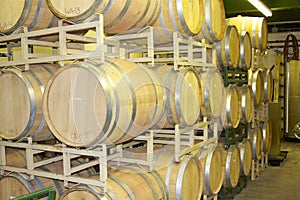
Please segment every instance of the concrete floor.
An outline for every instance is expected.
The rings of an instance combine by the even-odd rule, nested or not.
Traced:
[[[282,162],[280,167],[269,166],[266,170],[262,172],[260,176],[254,181],[249,181],[247,187],[239,194],[235,196],[234,200],[290,200],[295,200],[300,199],[300,142],[283,142],[280,149],[289,151],[286,159]]]

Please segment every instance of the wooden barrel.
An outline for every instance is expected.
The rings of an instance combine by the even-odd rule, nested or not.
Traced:
[[[217,194],[220,190],[221,189],[224,177],[223,157],[222,148],[216,144],[211,145],[208,149],[201,149],[196,154],[201,163],[203,176],[202,174],[203,180],[203,194],[206,195],[210,195]]]
[[[254,128],[249,127],[247,131],[248,138],[251,142],[252,144],[253,154],[253,159],[256,160],[260,159],[261,157],[262,150],[263,146],[263,136],[262,131],[260,127],[257,126]]]
[[[1,70],[0,79],[0,118],[1,122],[0,131],[0,137],[11,140],[18,140],[25,137],[32,137],[34,141],[39,141],[53,138],[51,133],[45,123],[42,111],[42,101],[45,85],[52,74],[58,69],[58,65],[44,64],[30,66],[30,71],[23,71],[17,68],[7,68]]]
[[[263,82],[263,78],[261,69],[254,70],[256,71],[249,70],[249,79],[248,83],[251,85],[254,96],[254,105],[255,107],[259,107],[261,104],[262,103],[264,90],[263,89],[264,85]]]
[[[196,200],[200,198],[202,193],[202,176],[201,172],[202,172],[200,163],[196,157],[187,155],[183,157],[179,163],[176,163],[174,157],[174,148],[165,146],[155,154],[154,161],[154,167],[161,175],[166,185],[169,199],[177,199],[192,200]]]
[[[65,190],[63,181],[35,176],[32,181],[27,174],[19,173],[12,172],[5,176],[0,179],[0,199],[9,199],[12,197],[17,197],[25,195],[34,192],[51,187],[54,187],[56,191],[56,200],[58,200],[60,196],[63,192]],[[45,171],[43,172],[63,173],[63,167],[62,162],[58,162],[43,166],[35,170]],[[80,172],[76,175],[83,177],[87,177],[95,173],[94,169],[91,168]],[[72,164],[78,165],[80,163],[77,161],[72,161]],[[22,162],[27,162],[22,160],[18,160]]]
[[[272,140],[272,129],[271,120],[270,120],[267,119],[262,122],[262,127],[263,143],[263,151],[264,153],[268,153],[270,149]]]
[[[252,121],[254,113],[254,95],[252,89],[250,85],[244,85],[241,87],[239,87],[240,92],[239,93],[241,97],[240,96],[241,102],[241,112],[242,110],[241,120],[243,120],[245,122],[249,123]]]
[[[164,43],[167,41],[173,40],[173,32],[178,32],[184,35],[190,36],[198,34],[200,32],[203,20],[203,1],[201,0],[182,1],[170,0],[162,0],[163,2],[162,10],[157,21],[153,25],[153,27],[157,27],[159,28],[154,30],[156,38],[154,38],[156,42]]]
[[[51,78],[46,86],[44,98],[44,113],[48,126],[56,137],[62,142],[68,145],[80,147],[85,146],[90,146],[99,143],[111,145],[127,141],[139,135],[157,123],[161,117],[164,110],[165,99],[165,94],[164,89],[160,80],[153,72],[145,67],[139,65],[125,60],[116,59],[114,60],[107,60],[102,64],[97,61],[88,61],[69,65],[57,71]],[[70,83],[64,87],[60,86],[65,83]]]
[[[242,142],[238,144],[238,146],[240,153],[241,166],[240,170],[242,175],[244,176],[248,176],[250,174],[251,170],[253,153],[252,149],[252,145],[250,140],[246,138],[244,138]]]
[[[193,156],[189,155],[184,155],[181,159],[179,163],[175,162],[175,150],[173,145],[166,145],[164,146],[158,145],[154,147],[154,159],[153,157],[154,168],[161,176],[166,186],[167,192],[169,199],[174,199],[197,200],[201,197],[203,184],[202,179],[202,171],[201,166],[197,158]],[[148,155],[147,154],[147,147],[142,147],[140,148],[130,149],[124,152],[124,157],[135,159],[146,160]]]
[[[252,46],[250,34],[246,31],[242,31],[240,34],[240,67],[245,70],[247,70],[251,68],[252,60]]]
[[[249,33],[251,37],[252,47],[257,49],[264,50],[267,48],[268,35],[268,31],[266,19],[263,17],[257,17],[237,16],[239,17],[234,17],[226,19],[226,23],[229,25],[235,25],[240,32],[245,31],[249,32]]]
[[[10,34],[11,33],[20,27],[24,26],[28,28],[28,30],[32,30],[43,29],[47,28],[52,27],[57,24],[58,20],[52,13],[49,9],[45,1],[46,0],[22,0],[17,3],[13,3],[10,1],[4,1],[6,0],[0,2],[0,6],[1,10],[0,15],[0,33]]]
[[[204,117],[212,117],[216,118],[220,116],[225,102],[225,90],[224,86],[223,79],[220,73],[217,69],[211,69],[207,71],[199,71],[200,81],[201,81],[202,97],[201,112]]]
[[[269,70],[265,70],[262,72],[263,80],[263,92],[264,90],[263,97],[263,102],[267,103],[268,102],[272,100],[273,92],[273,76],[271,71]]]
[[[238,67],[240,59],[240,39],[239,34],[235,26],[227,26],[226,28],[225,35],[221,41],[217,42],[216,48],[217,50],[217,61],[219,69],[223,69],[226,67],[232,68],[234,69]]]
[[[231,145],[228,150],[224,151],[225,154],[224,159],[225,157],[225,174],[224,178],[223,185],[225,188],[235,188],[237,185],[239,180],[240,174],[241,161],[240,160],[240,153],[238,147],[235,145]]]
[[[225,31],[226,31],[225,16],[225,10],[223,0],[203,0],[204,12],[204,18],[201,30],[199,34],[198,35],[194,37],[196,41],[200,41],[203,39],[211,43],[219,41],[223,39]]]
[[[191,68],[187,68],[177,71],[173,69],[173,67],[164,66],[160,66],[154,69],[154,70],[161,79],[165,88],[166,92],[166,111],[164,115],[161,119],[157,124],[160,128],[164,127],[167,128],[171,128],[178,124],[182,127],[186,127],[191,126],[198,122],[200,117],[201,97],[201,91],[200,80],[197,72]]]
[[[140,28],[152,25],[156,20],[161,12],[162,0],[127,0],[123,1],[105,0],[89,0],[85,1],[77,0],[47,0],[47,3],[50,9],[54,14],[60,18],[67,19],[77,23],[83,22],[97,13],[103,14],[104,18],[104,30],[106,33],[113,34],[120,33],[131,29]]]
[[[239,90],[238,91],[238,86],[234,84],[230,84],[230,85],[226,87],[226,110],[225,108],[226,116],[226,127],[237,128],[239,124],[241,117],[241,100]]]
[[[107,187],[107,193],[103,193],[103,189],[102,191],[101,188],[95,186],[81,185],[76,186],[64,192],[60,199],[63,200],[77,200],[86,199],[90,200],[111,199],[117,200],[126,199],[134,199],[157,200],[166,200],[168,199],[166,191],[166,187],[161,177],[155,170],[151,171],[147,171],[139,167],[132,165],[124,167],[121,167],[117,169],[110,169],[108,172]],[[100,177],[99,176],[94,176],[90,178],[96,179]]]

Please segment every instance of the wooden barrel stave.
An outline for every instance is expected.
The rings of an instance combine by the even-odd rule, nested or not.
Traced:
[[[97,63],[97,61],[89,61],[71,65],[63,68],[53,75],[46,86],[44,98],[44,114],[49,127],[57,138],[63,142],[71,146],[90,146],[99,143],[104,143],[110,145],[127,141],[137,136],[154,125],[161,117],[163,113],[165,104],[164,99],[165,92],[160,80],[151,70],[125,60],[117,59],[115,60],[108,60],[103,64]],[[61,88],[60,84],[67,81],[71,83],[68,88]]]
[[[30,66],[30,71],[23,71],[16,68],[11,68],[3,69],[0,78],[0,95],[2,99],[0,106],[0,113],[1,111],[0,119],[3,124],[0,129],[0,136],[6,139],[14,140],[18,140],[24,137],[32,137],[34,141],[40,141],[54,138],[45,123],[42,111],[42,100],[45,86],[48,80],[58,68],[58,65],[44,64]]]
[[[221,41],[217,42],[216,48],[217,50],[217,62],[219,69],[223,69],[226,67],[233,68],[233,69],[237,68],[240,60],[240,41],[238,32],[235,26],[227,26],[226,28],[225,35]]]
[[[14,4],[9,1],[1,1],[0,6],[2,10],[0,16],[0,33],[10,34],[17,29],[23,26],[28,28],[28,30],[32,30],[43,29],[51,27],[57,25],[58,20],[49,9],[45,1],[43,0],[35,0],[27,1],[23,0],[17,4]]]

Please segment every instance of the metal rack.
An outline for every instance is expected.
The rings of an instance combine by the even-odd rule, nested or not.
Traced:
[[[2,176],[6,172],[10,172],[25,173],[29,175],[32,180],[36,176],[37,176],[64,181],[65,187],[69,187],[69,182],[75,183],[79,183],[92,185],[101,187],[105,193],[107,190],[107,162],[121,155],[120,146],[114,147],[108,147],[104,144],[99,145],[89,149],[79,149],[67,147],[61,144],[55,145],[37,144],[33,143],[31,138],[26,138],[27,142],[12,142],[8,141],[0,140],[0,171]],[[25,168],[14,167],[6,165],[6,155],[5,151],[7,147],[10,147],[22,149],[26,151],[26,159],[27,167]],[[98,165],[100,171],[98,180],[92,180],[92,179],[75,176],[72,176],[77,172],[92,167]],[[36,168],[52,163],[62,161],[63,163],[63,172],[62,174],[55,172],[48,172],[39,170]],[[53,152],[57,154],[57,156],[44,160],[34,162],[33,156],[43,152]],[[71,160],[77,158],[83,157],[86,156],[91,157],[91,160],[85,163],[75,167],[71,167]]]
[[[115,58],[123,58],[132,62],[143,63],[147,63],[153,66],[159,64],[173,64],[176,71],[180,66],[209,67],[216,67],[216,51],[213,45],[206,43],[204,39],[202,42],[197,42],[191,37],[187,37],[177,32],[173,32],[173,40],[167,42],[162,44],[158,43],[155,43],[154,39],[158,28],[147,27],[133,33],[111,36],[106,38],[105,42],[108,48],[107,56]],[[137,53],[141,55],[137,57],[133,57],[132,55]],[[123,48],[126,51],[122,51]]]

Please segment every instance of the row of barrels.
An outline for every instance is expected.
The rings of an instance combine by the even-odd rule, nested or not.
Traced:
[[[199,122],[202,117],[217,118],[224,112],[227,120],[223,123],[231,127],[236,127],[241,119],[250,122],[252,117],[253,109],[253,101],[262,91],[256,89],[253,95],[250,87],[245,85],[239,89],[235,86],[228,87],[225,92],[222,76],[217,69],[211,69],[206,71],[196,70],[192,68],[186,68],[176,71],[170,66],[164,65],[152,68],[120,59],[115,59],[100,63],[96,60],[81,62],[61,68],[53,64],[43,64],[31,66],[30,71],[22,71],[16,68],[8,68],[1,70],[0,79],[0,91],[1,97],[0,110],[1,114],[0,118],[3,124],[0,128],[0,136],[5,139],[16,140],[30,136],[36,141],[53,139],[52,132],[56,138],[65,144],[76,147],[85,147],[101,143],[110,145],[125,142],[132,139],[147,130],[153,128],[174,128],[175,124],[180,124],[181,127],[190,127]],[[257,77],[252,80],[252,88],[258,88],[263,83],[254,81],[261,80]]]
[[[172,32],[176,31],[189,36],[194,36],[195,40],[200,41],[205,38],[210,43],[221,41],[225,35],[226,29],[224,4],[222,0],[203,0],[183,1],[179,2],[172,0],[149,0],[145,1],[133,0],[128,0],[120,2],[111,0],[91,0],[87,1],[73,0],[33,0],[29,1],[24,1],[18,5],[12,4],[8,1],[1,1],[0,4],[2,11],[0,15],[0,32],[8,35],[20,27],[24,26],[31,30],[43,29],[51,27],[57,26],[58,19],[66,19],[75,23],[80,23],[87,20],[91,20],[96,13],[101,13],[104,17],[104,29],[107,34],[118,34],[126,32],[130,30],[151,26],[160,28],[159,34],[156,38],[156,43],[164,43],[172,38]],[[267,33],[266,22],[264,18],[252,17],[241,17],[229,18],[227,22],[230,25],[234,24],[238,29],[242,36],[244,31],[249,32],[253,47],[258,49],[265,50],[267,41]]]
[[[23,195],[52,186],[56,188],[57,195],[55,199],[61,199],[65,200],[70,199],[129,199],[185,199],[187,200],[200,199],[201,195],[210,195],[217,194],[222,187],[229,188],[234,188],[238,183],[240,176],[249,176],[251,169],[252,155],[256,149],[252,147],[258,134],[254,131],[249,134],[249,139],[246,138],[241,142],[236,145],[232,145],[228,150],[223,150],[222,146],[217,144],[211,144],[207,147],[185,155],[181,158],[181,162],[177,163],[174,160],[174,147],[170,146],[156,146],[154,149],[154,171],[149,171],[134,164],[117,166],[111,165],[108,171],[108,189],[107,193],[103,193],[100,187],[88,185],[72,185],[72,189],[68,189],[63,186],[63,181],[36,176],[31,182],[26,175],[21,173],[11,173],[0,178],[1,199],[7,199]],[[26,154],[24,150],[15,148],[6,148],[7,166],[26,167]],[[133,149],[129,149],[123,155],[130,158],[144,159],[147,155],[145,146]],[[36,169],[37,170],[62,174],[63,170],[63,162],[59,161]],[[75,174],[76,176],[85,177],[92,179],[99,179],[98,173],[93,167]],[[85,163],[84,159],[74,160],[72,162],[73,166]],[[35,155],[34,160],[40,160],[44,158],[40,155]]]

